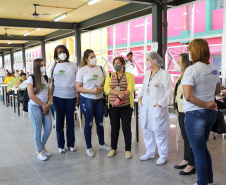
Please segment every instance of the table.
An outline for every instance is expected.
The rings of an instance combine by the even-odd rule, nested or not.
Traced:
[[[7,89],[6,88],[10,86],[7,84],[1,84],[3,96],[3,105],[5,105],[5,95],[7,91]],[[6,97],[6,106],[7,104],[7,95]]]

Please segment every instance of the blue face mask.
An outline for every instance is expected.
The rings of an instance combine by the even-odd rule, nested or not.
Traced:
[[[119,71],[124,67],[121,65],[114,65],[114,69],[117,73]]]

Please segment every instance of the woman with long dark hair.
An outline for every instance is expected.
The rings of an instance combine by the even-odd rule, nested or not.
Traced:
[[[104,81],[106,74],[105,70],[100,66],[96,65],[97,63],[95,54],[93,50],[87,49],[84,53],[81,63],[81,67],[77,73],[76,82],[76,86],[77,90],[80,94],[79,102],[81,110],[85,118],[85,125],[84,132],[87,148],[86,152],[89,157],[94,157],[95,154],[92,148],[91,139],[92,128],[93,122],[93,118],[95,118],[96,128],[99,140],[99,149],[106,150],[110,150],[110,147],[106,145],[104,139],[103,116],[104,107],[103,102],[103,89]]]
[[[131,130],[131,121],[133,109],[134,100],[133,95],[135,88],[135,84],[133,75],[131,73],[125,72],[125,60],[121,57],[117,57],[113,59],[113,64],[115,72],[111,74],[107,75],[105,85],[104,87],[105,93],[109,95],[108,103],[109,109],[110,107],[109,113],[111,124],[111,150],[108,154],[108,157],[112,157],[116,155],[120,126],[120,122],[122,122],[122,128],[124,136],[125,143],[126,157],[128,159],[132,158],[131,147],[131,141],[132,137]]]
[[[176,109],[178,113],[178,119],[181,131],[182,136],[184,141],[184,159],[179,165],[175,165],[174,168],[179,169],[184,169],[178,173],[181,175],[188,175],[196,173],[194,158],[194,155],[191,147],[189,143],[185,129],[184,121],[185,113],[184,115],[183,104],[183,94],[181,82],[182,81],[185,69],[191,65],[192,63],[193,62],[189,61],[189,57],[188,53],[183,53],[178,56],[178,58],[177,62],[174,66],[174,69],[179,72],[181,72],[181,74],[177,80],[176,79],[176,84],[174,90],[174,109]]]
[[[66,124],[67,126],[66,128],[67,146],[70,152],[76,152],[75,143],[74,120],[74,114],[77,96],[76,89],[76,80],[77,68],[76,64],[69,61],[69,52],[67,48],[63,45],[58,45],[54,51],[54,58],[55,62],[51,68],[51,72],[53,75],[54,81],[53,104],[56,111],[56,127],[58,146],[59,152],[64,155],[65,151],[64,126],[64,121],[66,116]]]
[[[51,115],[49,111],[49,109],[51,105],[51,95],[50,90],[48,84],[47,76],[43,77],[43,73],[45,73],[45,62],[42,58],[38,58],[34,60],[33,67],[33,75],[29,76],[27,80],[27,86],[28,94],[30,99],[28,105],[28,112],[30,116],[34,129],[34,139],[37,151],[37,157],[41,160],[47,160],[50,155],[48,151],[45,148],[45,146],[52,129],[52,120]],[[43,125],[44,132],[43,133],[41,137],[42,126]]]

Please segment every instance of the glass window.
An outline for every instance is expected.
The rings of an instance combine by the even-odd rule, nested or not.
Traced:
[[[212,12],[212,30],[216,30],[223,29],[223,17],[224,11],[223,4],[224,4],[223,0],[222,1],[220,0],[214,0],[216,1],[215,4],[215,8]]]
[[[205,1],[201,1],[196,3],[194,5],[194,33],[205,32]]]
[[[144,41],[144,17],[130,21],[130,45],[133,45],[134,42],[140,42]]]
[[[86,49],[90,49],[91,47],[91,41],[90,32],[85,32],[87,33],[82,33],[81,36],[81,41],[82,55]]]
[[[127,46],[127,22],[124,23],[115,25],[115,42],[116,48],[118,44],[119,45],[126,44]],[[121,47],[120,45],[119,47]]]
[[[168,10],[168,37],[179,36],[180,36],[182,31],[190,30],[190,5],[186,6],[185,6],[173,9]]]
[[[224,0],[215,0],[215,10],[224,8]]]
[[[90,44],[92,44],[91,49],[92,47],[92,50],[96,51],[97,50],[101,50],[101,29],[97,29],[99,30],[95,30],[91,32],[92,43]]]
[[[150,41],[152,40],[152,15],[148,15],[150,16],[147,16],[147,40]]]
[[[107,51],[104,51],[103,54],[103,66],[107,73],[108,71],[109,73],[113,72],[113,64],[112,66],[113,62],[113,58],[114,59],[113,55],[113,51],[111,50]]]
[[[4,62],[4,68],[9,71],[12,72],[11,65],[11,61],[10,54],[8,54],[4,56],[4,60],[5,64]]]

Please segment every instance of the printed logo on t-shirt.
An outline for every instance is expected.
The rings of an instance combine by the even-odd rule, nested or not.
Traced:
[[[71,76],[71,73],[66,73],[65,70],[59,70],[59,73],[54,73],[53,77],[54,76]]]
[[[218,74],[218,71],[217,70],[213,70],[211,73],[211,74],[216,75]]]
[[[42,83],[42,89],[47,90],[48,90],[48,86],[47,88],[46,84]]]
[[[87,82],[93,81],[96,80],[102,80],[103,78],[103,76],[100,77],[96,74],[92,75],[92,78],[88,79],[87,78]]]

